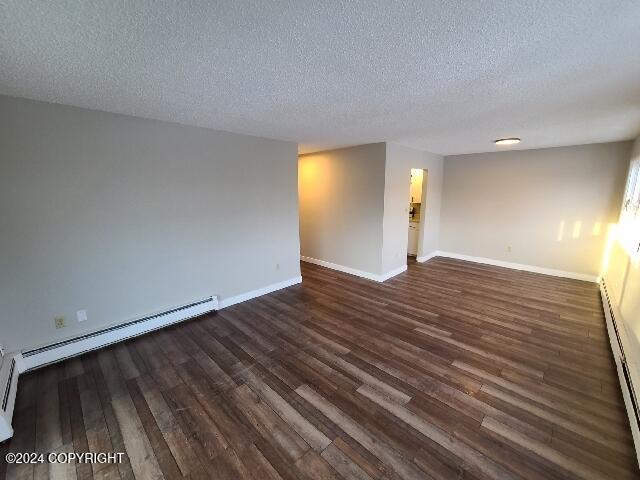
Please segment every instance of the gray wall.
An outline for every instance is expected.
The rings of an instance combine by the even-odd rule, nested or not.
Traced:
[[[386,148],[384,143],[378,143],[315,153],[300,156],[299,165],[300,236],[301,255],[374,274],[381,274],[382,250],[382,223],[384,208],[385,159]]]
[[[617,222],[629,158],[630,142],[621,142],[556,148],[451,156],[444,159],[444,179],[440,245],[439,250],[596,276],[600,271],[608,224]],[[580,234],[574,239],[575,222],[580,222]],[[600,224],[599,232],[595,224]]]
[[[297,203],[297,148],[295,144],[0,96],[0,274],[0,340],[10,349],[29,347],[123,321],[215,294],[225,298],[299,276],[298,208]],[[88,310],[89,321],[77,324],[74,313],[80,309]],[[55,330],[53,318],[60,315],[66,317],[68,327]]]
[[[422,203],[418,257],[434,252],[438,247],[443,170],[443,157],[431,153],[394,144],[387,143],[387,148],[385,174],[383,251],[383,272],[386,273],[406,265],[408,234],[408,204],[410,184],[410,174],[411,168],[422,168],[428,171],[423,189],[427,194]]]

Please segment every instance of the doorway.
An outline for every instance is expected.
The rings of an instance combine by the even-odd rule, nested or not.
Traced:
[[[407,255],[414,259],[418,256],[420,241],[422,236],[423,224],[426,211],[426,189],[428,173],[427,169],[412,168],[410,175],[410,185],[408,202],[409,206]]]

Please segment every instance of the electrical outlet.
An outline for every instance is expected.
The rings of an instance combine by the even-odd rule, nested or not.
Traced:
[[[512,251],[512,247],[510,246],[511,245],[507,246],[507,251],[510,252]]]
[[[280,265],[278,262],[275,267],[276,267],[276,270],[280,270]]]
[[[60,329],[65,327],[65,321],[64,317],[55,317],[54,320],[54,322],[56,329]]]
[[[83,322],[87,320],[88,319],[87,312],[86,310],[78,310],[76,313],[78,323],[79,322]]]

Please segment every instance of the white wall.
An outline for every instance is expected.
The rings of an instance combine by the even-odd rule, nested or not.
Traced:
[[[423,200],[421,206],[421,215],[420,232],[418,248],[418,257],[434,252],[438,249],[443,171],[443,157],[427,152],[387,142],[386,153],[384,206],[383,249],[383,272],[390,272],[406,264],[408,225],[409,221],[407,212],[410,186],[410,174],[411,168],[420,168],[429,170],[423,187]]]
[[[314,153],[300,156],[299,166],[300,239],[302,256],[311,258],[376,275],[381,273],[382,261],[382,224],[384,205],[385,159],[386,149],[384,143],[379,143]]]
[[[152,313],[214,294],[225,298],[299,276],[299,257],[297,190],[297,148],[295,144],[0,96],[0,338],[9,350],[30,347]],[[75,311],[86,308],[90,320],[77,324]],[[69,326],[55,330],[53,318],[62,315]]]
[[[622,338],[629,341],[624,350],[632,370],[634,384],[640,387],[640,256],[631,257],[617,240],[612,243],[607,260],[606,269],[603,276],[610,295],[622,318],[615,318],[624,325],[626,335]],[[635,142],[630,156],[632,160],[640,157],[640,136]]]
[[[629,158],[630,142],[619,142],[568,147],[465,155],[446,157],[444,161],[444,179],[440,245],[439,249],[444,251],[595,276],[600,273],[608,225],[617,221]],[[580,222],[580,230],[574,239],[575,222]]]

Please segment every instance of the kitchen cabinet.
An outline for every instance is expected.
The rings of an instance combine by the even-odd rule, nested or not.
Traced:
[[[411,169],[411,179],[410,194],[409,203],[421,203],[422,198],[423,182],[423,178],[424,170],[420,169]]]
[[[410,222],[408,230],[408,240],[407,253],[413,256],[417,256],[418,247],[419,231],[418,226],[419,228],[419,223]]]

